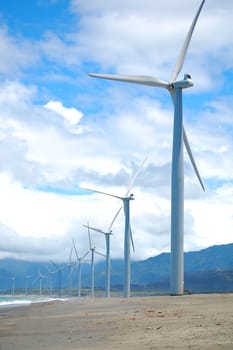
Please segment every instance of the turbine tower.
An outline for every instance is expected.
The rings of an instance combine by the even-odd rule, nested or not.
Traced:
[[[89,74],[89,76],[106,79],[155,87],[163,88],[167,89],[171,96],[174,104],[174,115],[173,138],[171,189],[172,192],[171,197],[171,256],[170,295],[182,295],[184,291],[184,259],[183,246],[184,234],[183,230],[184,222],[184,181],[183,158],[183,141],[195,172],[203,190],[205,189],[192,154],[183,124],[182,107],[182,90],[193,86],[193,82],[189,74],[185,74],[183,79],[176,80],[183,66],[192,35],[205,0],[202,0],[199,8],[194,18],[184,42],[177,61],[173,70],[169,81],[165,81],[154,77],[146,76],[103,74]]]
[[[42,279],[47,279],[48,277],[42,274],[39,268],[38,272],[39,282],[39,294],[41,297],[42,293]]]
[[[81,269],[82,261],[85,261],[85,257],[89,254],[89,251],[85,253],[82,257],[79,257],[78,252],[76,248],[75,242],[76,241],[72,240],[73,242],[73,246],[75,251],[76,259],[77,257],[78,273],[78,295],[80,298],[81,294]]]
[[[28,295],[29,285],[29,281],[32,276],[28,275],[26,275],[25,278],[26,281],[25,292],[26,297]]]
[[[46,266],[49,276],[49,283],[50,293],[50,297],[52,296],[53,292],[53,277],[52,277],[54,273],[55,275],[56,271],[54,271],[50,270],[48,266]]]
[[[73,246],[70,251],[69,261],[67,265],[67,266],[69,270],[69,274],[68,272],[69,278],[69,284],[68,293],[69,297],[72,297],[72,274],[74,267],[74,265],[72,263],[72,258]]]
[[[96,247],[92,245],[90,232],[89,227],[89,222],[87,225],[83,225],[85,228],[86,226],[88,230],[89,246],[91,254],[91,297],[94,297],[94,257],[95,253],[102,256],[106,256],[105,255],[97,251],[96,252]]]
[[[66,269],[67,267],[67,265],[62,266],[58,266],[56,263],[51,260],[50,261],[52,264],[56,269],[56,271],[53,271],[58,274],[58,297],[61,298],[61,293],[62,295],[61,291],[62,283],[61,279],[62,275],[62,270]]]
[[[15,294],[15,283],[16,275],[13,275],[13,276],[9,278],[12,282],[12,296],[16,295]]]
[[[124,297],[127,298],[130,296],[130,240],[131,240],[132,247],[134,252],[134,246],[132,232],[130,224],[130,201],[135,199],[134,198],[133,194],[128,195],[130,191],[145,162],[147,158],[145,158],[135,174],[132,179],[125,195],[126,196],[118,196],[104,192],[85,188],[87,190],[103,194],[120,199],[123,201],[123,205],[125,218],[124,241]],[[122,206],[121,206],[114,217],[114,218],[110,226],[110,230],[111,229],[113,224],[116,219],[122,208]]]

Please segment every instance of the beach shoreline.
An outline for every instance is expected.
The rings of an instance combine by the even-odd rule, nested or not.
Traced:
[[[49,350],[80,349],[86,350],[123,349],[141,350],[146,349],[192,349],[231,350],[233,346],[233,294],[196,294],[176,297],[166,296],[134,297],[127,299],[116,297],[108,299],[103,298],[77,297],[64,301],[57,300],[17,307],[0,309],[0,350],[36,350],[45,349]]]

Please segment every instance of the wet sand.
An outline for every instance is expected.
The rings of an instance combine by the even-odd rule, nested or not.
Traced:
[[[0,350],[62,350],[79,349],[92,350],[119,349],[123,350],[128,349],[136,350],[151,349],[210,349],[233,350],[233,294],[206,294],[204,295],[189,295],[178,297],[163,296],[143,297],[134,297],[127,299],[123,299],[115,297],[109,299],[99,298],[76,298],[66,301],[57,301],[27,306],[0,309]]]

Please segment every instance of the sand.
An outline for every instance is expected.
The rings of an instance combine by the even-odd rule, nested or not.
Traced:
[[[123,299],[115,297],[109,299],[99,298],[74,298],[67,301],[56,301],[40,304],[35,304],[28,306],[0,309],[0,350],[38,350],[42,349],[57,350],[82,349],[88,350],[121,349],[141,350],[146,349],[216,349],[233,350],[233,294],[205,295],[188,295],[177,297],[165,296],[143,297],[134,297],[127,299]]]

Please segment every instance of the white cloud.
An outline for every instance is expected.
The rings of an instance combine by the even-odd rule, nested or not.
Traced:
[[[129,1],[125,2],[112,1],[108,3],[101,1],[91,1],[85,2],[78,0],[73,0],[73,9],[81,17],[79,25],[80,30],[77,34],[73,33],[72,38],[77,44],[83,57],[91,57],[105,72],[112,71],[131,74],[148,74],[165,79],[169,79],[180,49],[193,17],[201,1],[194,1],[186,4],[182,1],[175,1],[167,0],[158,4],[152,1]],[[197,88],[204,91],[209,90],[217,83],[212,74],[218,75],[226,69],[232,68],[232,62],[233,54],[231,42],[232,24],[231,18],[232,4],[229,0],[223,5],[216,1],[206,2],[196,27],[185,64],[185,70],[192,73]],[[211,65],[209,65],[209,54],[211,58]]]
[[[69,131],[76,133],[82,133],[82,128],[78,126],[78,124],[81,120],[83,117],[83,113],[72,107],[70,108],[64,107],[62,103],[59,101],[49,101],[44,107],[49,110],[54,111],[63,117],[65,121],[65,125]]]
[[[37,62],[39,57],[36,47],[30,42],[26,40],[22,37],[14,37],[9,34],[7,26],[0,26],[0,49],[1,53],[0,68],[0,74],[4,76],[9,78],[9,77],[14,79],[17,75],[22,76],[23,70],[29,66],[33,65]]]

